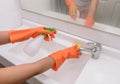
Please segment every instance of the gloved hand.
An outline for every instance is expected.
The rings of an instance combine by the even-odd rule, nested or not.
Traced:
[[[23,30],[11,30],[11,31],[9,31],[9,35],[10,35],[10,41],[11,41],[11,43],[20,42],[20,41],[23,41],[29,39],[30,37],[33,37],[33,38],[37,37],[38,35],[41,35],[41,34],[46,34],[45,38],[44,38],[46,41],[49,41],[49,39],[53,39],[54,38],[54,34],[56,34],[56,31],[54,30],[52,31],[45,30],[45,27],[29,28],[28,29],[23,29]],[[48,36],[48,35],[50,35]],[[49,36],[51,36],[49,37]]]
[[[85,26],[91,28],[92,28],[92,27],[94,24],[94,19],[91,17],[87,17],[85,22]]]
[[[79,11],[74,1],[75,0],[65,0],[67,6],[69,10],[69,14],[74,20],[78,17]]]
[[[79,55],[81,55],[80,49],[79,49],[78,45],[74,45],[74,46],[67,48],[63,50],[58,51],[50,55],[54,60],[55,61],[55,65],[51,68],[56,71],[57,71],[57,70],[63,63],[66,59],[73,58],[79,58]]]

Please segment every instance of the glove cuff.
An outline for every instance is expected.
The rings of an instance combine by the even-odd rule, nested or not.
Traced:
[[[94,23],[94,19],[91,17],[87,17],[85,22],[85,26],[88,27],[92,27]]]
[[[60,66],[62,65],[65,60],[66,59],[62,59],[58,58],[59,56],[58,57],[53,55],[50,55],[50,57],[52,57],[54,59],[55,63],[55,65],[51,68],[55,71],[57,71]]]
[[[30,38],[33,33],[32,31],[31,33],[32,28],[28,29],[18,30],[14,30],[8,31],[10,38],[10,42],[13,43],[22,41]]]

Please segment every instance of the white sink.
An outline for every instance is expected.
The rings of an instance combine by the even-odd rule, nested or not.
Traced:
[[[91,55],[87,53],[83,53],[83,55],[78,59],[70,59],[66,61],[65,62],[59,69],[58,71],[48,70],[48,71],[34,77],[36,80],[32,80],[30,84],[36,84],[40,84],[40,82],[43,84],[120,84],[120,62],[120,52],[109,48],[103,47],[100,57],[96,61],[95,59],[91,59]],[[77,42],[77,43],[79,42],[83,44],[84,47],[87,41],[74,36],[65,34],[66,33],[59,32],[56,37],[53,41],[48,43],[48,42],[43,41],[40,49],[36,56],[28,56],[23,50],[24,46],[26,45],[29,40],[11,45],[11,44],[0,46],[0,53],[2,57],[0,59],[1,63],[3,60],[1,60],[2,58],[7,59],[3,62],[3,63],[7,65],[10,65],[5,62],[5,61],[9,61],[11,63],[15,65],[32,62],[36,61],[42,58],[47,56],[52,53],[58,50],[63,49],[70,46],[74,43]],[[37,80],[37,83],[36,82]]]
[[[113,50],[115,49],[103,48],[99,59],[96,60],[92,59],[91,60],[91,55],[87,53],[85,54],[84,52],[83,55],[78,59],[70,59],[66,61],[65,62],[59,69],[57,72],[56,72],[52,70],[51,69],[44,73],[36,76],[32,78],[32,81],[30,78],[30,84],[120,84],[120,50],[117,52]],[[30,62],[33,62],[38,60],[49,55],[50,54],[58,50],[63,49],[70,46],[74,43],[79,43],[79,42],[83,44],[84,47],[87,41],[84,39],[62,32],[58,32],[58,33],[55,40],[52,42],[46,43],[48,42],[43,42],[39,51],[34,57],[28,56],[28,55],[24,53],[23,49],[27,42],[27,41],[14,44],[9,44],[0,46],[0,62],[5,66],[15,65],[22,64]],[[31,28],[32,24],[34,25],[36,28],[36,26],[40,26],[40,24],[35,24],[35,26],[32,21],[32,23],[31,22],[26,25],[30,25],[28,26],[21,26],[20,29],[27,28]],[[89,35],[90,34],[86,35],[89,36]],[[92,37],[88,38],[91,39],[91,38]],[[106,40],[105,42],[107,42]],[[113,43],[114,45],[114,42]],[[116,54],[117,53],[119,54]]]
[[[95,59],[90,59],[87,63],[82,72],[78,78],[75,84],[120,84],[120,54],[119,50],[118,52],[112,52],[115,50],[110,50],[112,51],[107,52],[107,54],[106,54],[102,52],[99,58],[100,59],[94,60]],[[119,54],[116,54],[117,53]]]
[[[55,84],[53,83],[58,84],[74,84],[76,81],[78,77],[82,71],[85,65],[91,57],[90,54],[85,53],[78,59],[70,59],[64,62],[64,64],[60,67],[58,71],[54,71],[51,69],[44,73],[40,75],[36,76],[37,79],[44,84]],[[32,57],[33,56],[28,56],[23,50],[24,46],[26,45],[28,41],[23,42],[15,44],[13,44],[11,48],[8,49],[6,55],[8,55],[13,58],[15,59],[13,60],[17,60],[16,64],[14,63],[15,65],[20,64],[31,62],[37,61],[38,60],[49,55],[50,54],[58,50],[66,48],[69,46],[70,46],[74,43],[67,41],[62,41],[61,39],[57,38],[55,39],[51,42],[47,42],[43,41],[41,45],[41,47],[39,51],[36,55]],[[42,77],[43,77],[43,74],[46,78],[45,79],[44,81]],[[46,80],[46,79],[48,79],[50,80]],[[19,60],[19,64],[18,62]]]

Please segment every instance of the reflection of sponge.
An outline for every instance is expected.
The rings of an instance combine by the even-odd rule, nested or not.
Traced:
[[[77,42],[72,45],[78,45],[79,48],[83,46],[82,45],[81,43],[77,43]]]

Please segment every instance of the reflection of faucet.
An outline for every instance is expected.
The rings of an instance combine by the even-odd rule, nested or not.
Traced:
[[[101,51],[101,44],[99,43],[95,43],[89,42],[87,43],[88,47],[81,47],[80,50],[83,51],[90,52],[92,55],[93,60],[94,59],[98,59]]]

